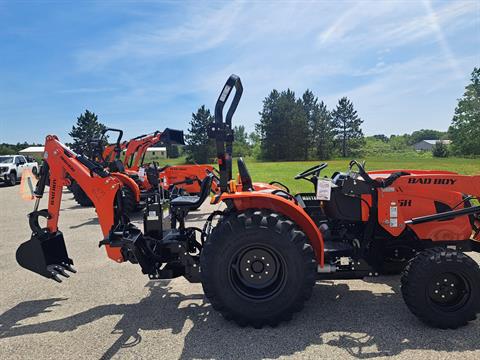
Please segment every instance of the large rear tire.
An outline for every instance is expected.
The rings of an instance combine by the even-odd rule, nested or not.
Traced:
[[[290,320],[293,313],[302,309],[306,300],[311,296],[316,277],[316,262],[313,250],[306,236],[292,221],[281,215],[263,209],[231,214],[220,222],[214,229],[204,245],[200,258],[203,289],[213,308],[221,312],[226,319],[231,319],[243,326],[250,325],[257,328],[267,325],[276,326],[279,322]]]
[[[460,252],[446,248],[432,248],[421,252],[408,264],[401,278],[401,287],[403,298],[410,311],[422,321],[431,326],[441,328],[456,328],[466,325],[469,321],[474,320],[480,309],[480,270],[478,264],[468,256]]]
[[[78,204],[83,207],[90,207],[94,206],[92,201],[80,186],[77,182],[72,181],[70,186],[70,190],[72,193],[74,197],[74,199],[77,203]]]

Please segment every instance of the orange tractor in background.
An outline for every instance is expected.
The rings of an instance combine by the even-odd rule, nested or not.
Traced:
[[[124,208],[128,213],[133,212],[142,208],[147,198],[152,195],[152,187],[146,175],[146,169],[153,165],[144,162],[148,148],[158,143],[184,145],[183,132],[167,128],[163,132],[157,131],[151,134],[142,135],[122,143],[123,131],[118,129],[106,128],[103,132],[101,137],[91,142],[94,149],[93,154],[88,154],[90,158],[102,164],[113,174],[118,174],[124,185]],[[168,165],[158,169],[158,176],[166,197],[187,193],[194,195],[199,193],[201,181],[208,174],[216,170],[210,165],[190,165],[172,166]],[[69,188],[72,192],[75,200],[80,206],[92,206],[93,202],[79,185],[73,181]],[[110,132],[119,133],[116,142],[105,146],[106,136]],[[212,188],[216,190],[216,182]],[[132,179],[127,181],[126,177]]]
[[[145,206],[143,230],[131,223],[123,210],[123,183],[102,165],[72,151],[59,142],[56,136],[50,135],[46,137],[44,161],[34,194],[37,199],[28,219],[33,236],[18,247],[16,258],[21,266],[43,276],[57,281],[75,271],[58,224],[63,186],[69,182],[66,174],[75,180],[93,201],[103,233],[99,245],[105,246],[108,257],[117,263],[128,262],[138,265],[151,280],[184,276],[189,282],[201,282],[206,296],[216,311],[243,326],[274,326],[291,318],[311,296],[316,280],[335,279],[362,279],[377,276],[386,262],[396,259],[408,262],[401,278],[401,290],[406,306],[423,322],[438,328],[457,328],[474,319],[480,310],[480,267],[465,252],[480,252],[480,207],[474,203],[480,198],[480,175],[468,176],[446,171],[391,170],[367,172],[362,164],[352,160],[347,172],[337,172],[331,178],[322,177],[321,172],[328,164],[322,163],[299,174],[295,178],[309,181],[314,185],[311,193],[292,194],[280,184],[254,183],[243,158],[238,159],[239,176],[235,179],[232,173],[233,116],[242,95],[243,89],[239,76],[231,75],[223,87],[215,107],[215,122],[211,125],[209,134],[216,142],[219,171],[218,192],[211,198],[211,204],[224,204],[209,214],[202,229],[187,226],[188,213],[201,205],[211,191],[213,173],[202,179],[200,196],[181,196],[166,200],[162,195],[158,175],[150,170],[147,175],[156,193]],[[50,186],[47,209],[38,210],[48,178]],[[224,121],[223,109],[234,88],[235,93]],[[41,216],[47,218],[47,226],[42,228],[38,221]]]

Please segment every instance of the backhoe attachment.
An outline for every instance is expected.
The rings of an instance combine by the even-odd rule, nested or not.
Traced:
[[[72,266],[74,262],[69,258],[61,231],[50,232],[48,228],[42,228],[39,224],[39,216],[50,220],[50,216],[47,209],[38,210],[39,200],[43,195],[49,171],[48,163],[44,162],[40,171],[39,181],[35,190],[34,194],[37,198],[34,211],[28,215],[29,219],[29,223],[32,233],[30,240],[25,242],[20,245],[16,252],[16,259],[19,265],[29,270],[47,278],[51,278],[58,282],[63,282],[59,276],[70,277],[67,272],[76,273]]]

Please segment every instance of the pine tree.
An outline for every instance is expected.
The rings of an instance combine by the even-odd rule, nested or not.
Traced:
[[[305,153],[305,157],[308,158],[309,150],[316,147],[317,141],[317,120],[316,116],[318,112],[317,110],[318,104],[318,99],[314,96],[313,92],[307,89],[302,96],[302,106],[306,115],[307,121],[308,130],[306,146]]]
[[[190,122],[190,127],[188,130],[188,134],[185,136],[186,144],[185,150],[187,154],[187,161],[203,164],[208,163],[215,155],[215,150],[213,140],[209,139],[207,132],[209,126],[214,120],[209,110],[203,104],[197,111],[197,113],[192,113],[192,118]]]
[[[100,138],[102,132],[106,129],[105,125],[98,121],[98,117],[95,113],[85,110],[85,112],[78,117],[76,126],[73,126],[71,131],[69,134],[72,139],[73,139],[73,143],[70,145],[73,150],[78,153],[87,155],[92,154],[94,150],[91,143],[92,140]]]
[[[301,100],[295,98],[295,93],[289,89],[280,93],[274,89],[268,97],[264,99],[264,105],[260,114],[261,116],[260,123],[255,126],[261,140],[261,158],[269,160],[296,160],[305,159],[305,150],[308,146],[308,127],[307,118],[303,108]]]
[[[359,117],[356,110],[354,110],[353,104],[347,97],[343,97],[339,101],[336,108],[332,113],[334,133],[338,142],[340,143],[342,156],[345,157],[356,154],[359,150],[364,141],[363,137],[363,133],[361,129],[361,124],[364,122]]]
[[[277,139],[280,134],[280,128],[277,121],[278,115],[277,106],[278,108],[278,100],[280,96],[279,92],[274,89],[263,101],[263,110],[259,113],[260,117],[260,122],[256,126],[256,130],[260,138],[260,158],[268,160],[273,160],[278,158]]]
[[[307,136],[308,140],[308,147],[316,158],[323,159],[329,159],[333,152],[334,142],[333,144],[334,135],[332,128],[332,124],[331,115],[323,101],[319,102],[317,97],[310,90],[306,90],[302,97],[302,104],[307,117],[308,127],[308,132]]]
[[[466,86],[464,95],[458,102],[451,125],[449,129],[449,133],[452,141],[452,146],[455,153],[463,155],[480,155],[480,72],[480,68],[474,68],[471,77],[471,83]]]

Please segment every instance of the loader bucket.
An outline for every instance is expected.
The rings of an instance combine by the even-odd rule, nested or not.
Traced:
[[[76,271],[72,268],[73,262],[68,256],[62,232],[58,231],[56,233],[36,234],[32,235],[31,239],[21,244],[18,248],[16,254],[16,259],[19,265],[46,278],[50,278],[58,282],[62,282],[59,276],[70,277],[66,270],[75,274]]]

